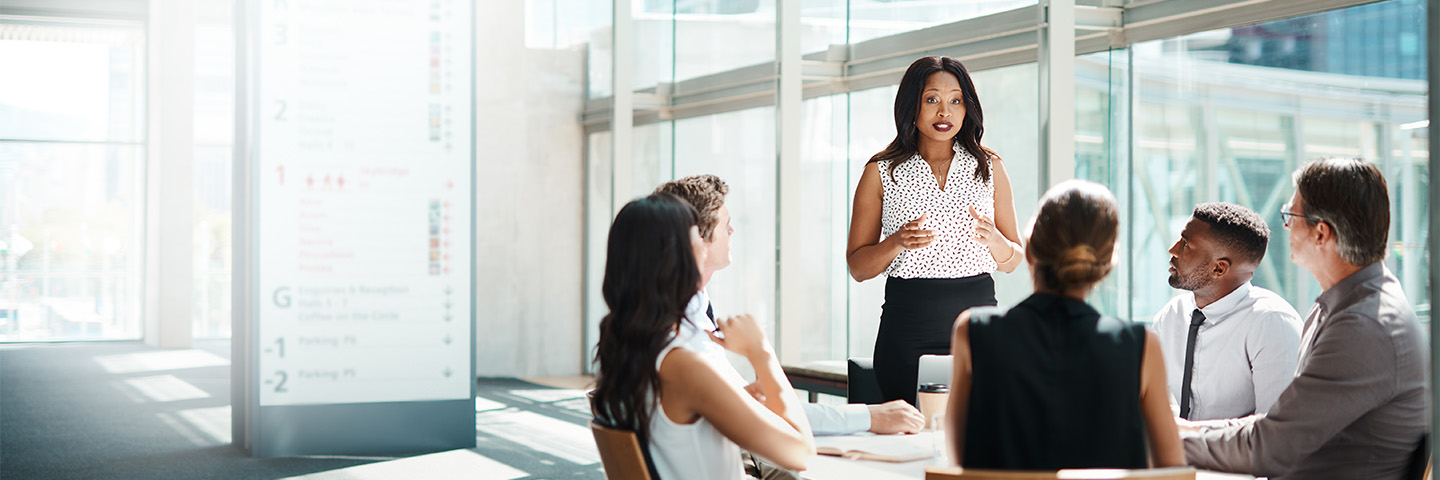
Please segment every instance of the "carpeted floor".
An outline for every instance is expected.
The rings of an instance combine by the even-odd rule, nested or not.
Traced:
[[[497,479],[604,478],[587,424],[590,415],[581,390],[556,389],[514,379],[480,379],[476,404],[477,448],[444,452],[404,452],[388,455],[304,457],[257,459],[230,445],[230,392],[229,342],[208,340],[189,350],[156,350],[136,342],[0,345],[0,479],[253,479],[294,478],[319,479],[460,478]]]

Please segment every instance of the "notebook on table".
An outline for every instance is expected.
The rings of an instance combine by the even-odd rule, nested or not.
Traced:
[[[817,454],[839,456],[851,459],[902,463],[934,457],[934,436],[930,431],[919,434],[909,435],[878,435],[868,434],[837,436],[815,436]]]

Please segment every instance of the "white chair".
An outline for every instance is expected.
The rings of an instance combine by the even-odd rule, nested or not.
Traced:
[[[918,371],[916,389],[918,391],[920,385],[928,383],[938,383],[947,385],[951,382],[951,378],[953,367],[953,357],[950,355],[922,355],[919,359]]]

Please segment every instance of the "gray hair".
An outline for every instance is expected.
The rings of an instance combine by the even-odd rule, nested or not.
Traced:
[[[1329,224],[1336,234],[1338,255],[1347,262],[1359,266],[1364,266],[1383,260],[1385,256],[1390,220],[1388,189],[1382,172],[1374,165],[1358,158],[1323,158],[1305,164],[1294,175],[1294,181],[1301,200],[1304,216]]]

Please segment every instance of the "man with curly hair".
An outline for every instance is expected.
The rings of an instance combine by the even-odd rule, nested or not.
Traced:
[[[1257,212],[1233,203],[1205,203],[1198,205],[1170,251],[1169,285],[1188,292],[1173,297],[1156,315],[1152,328],[1159,338],[1164,353],[1170,394],[1177,404],[1179,417],[1190,420],[1234,418],[1268,411],[1294,376],[1300,341],[1300,318],[1295,309],[1276,293],[1251,284],[1254,272],[1263,258],[1268,244],[1269,228]]]

